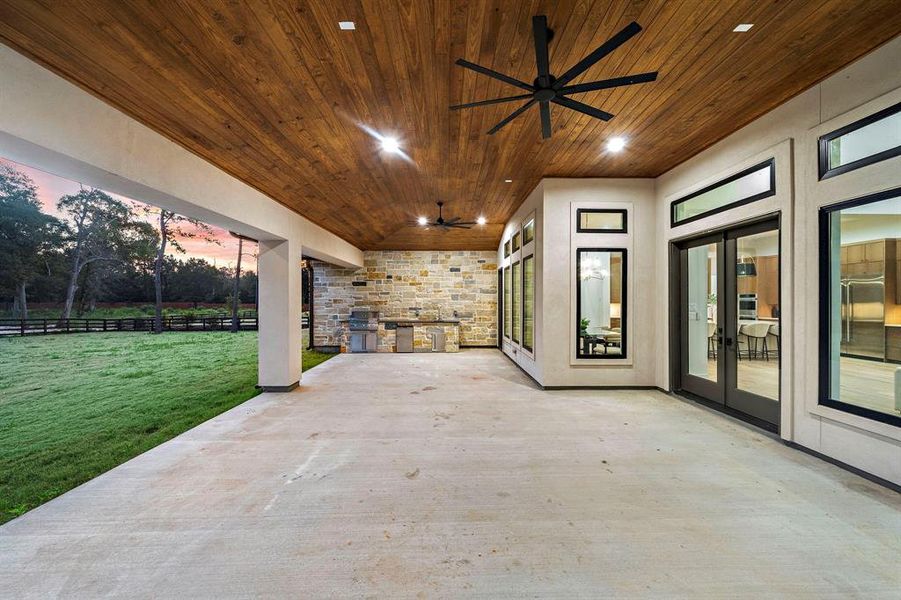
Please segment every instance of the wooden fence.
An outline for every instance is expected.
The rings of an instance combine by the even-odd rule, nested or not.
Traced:
[[[101,319],[97,318],[47,319],[0,319],[0,337],[54,334],[112,332],[149,332],[154,330],[154,317],[139,317],[135,318]],[[229,331],[233,322],[230,315],[216,315],[214,316],[174,316],[162,317],[163,331]],[[243,331],[258,331],[258,315],[254,312],[246,312],[239,315],[239,329]]]

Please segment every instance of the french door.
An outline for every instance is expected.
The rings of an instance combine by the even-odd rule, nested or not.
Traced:
[[[701,398],[768,428],[778,431],[780,410],[780,364],[781,342],[780,319],[780,247],[778,218],[718,232],[676,244],[679,296],[674,309],[678,316],[678,375],[675,388]]]

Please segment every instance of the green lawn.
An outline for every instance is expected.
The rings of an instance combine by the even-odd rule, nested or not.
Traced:
[[[142,333],[81,334],[0,339],[0,524],[9,520],[143,452],[256,395],[257,339],[256,332],[226,333],[215,332],[177,333],[154,335]],[[303,370],[311,368],[333,355],[304,351]]]

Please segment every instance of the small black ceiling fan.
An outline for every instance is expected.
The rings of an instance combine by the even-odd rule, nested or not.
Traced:
[[[457,59],[456,64],[525,90],[530,93],[451,106],[451,110],[483,106],[522,100],[528,101],[488,131],[492,135],[535,104],[539,104],[543,139],[551,138],[550,102],[604,121],[610,120],[614,115],[566,97],[574,94],[654,81],[658,75],[656,71],[573,85],[567,84],[642,30],[636,22],[632,22],[557,78],[549,73],[549,59],[548,44],[554,33],[548,28],[546,15],[533,16],[533,30],[538,76],[531,85],[496,71],[462,59]]]
[[[436,220],[430,222],[421,216],[417,223],[422,226],[430,226],[439,227],[446,231],[452,228],[470,229],[476,222],[462,222],[460,217],[456,217],[448,219],[443,219],[443,202],[439,201],[438,200],[437,205],[439,209],[439,214]]]

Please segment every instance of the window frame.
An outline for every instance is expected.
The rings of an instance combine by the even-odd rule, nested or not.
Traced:
[[[901,111],[901,102],[893,105],[819,137],[818,142],[818,181],[833,177],[901,155],[901,144],[894,147],[840,166],[829,168],[829,142],[891,116]]]
[[[509,258],[511,254],[511,244],[512,244],[510,239],[507,239],[504,243],[503,249],[504,247],[503,257],[505,258]]]
[[[575,248],[576,256],[575,267],[576,295],[575,328],[576,360],[618,360],[627,359],[628,323],[628,249],[624,247],[579,247]],[[581,261],[583,252],[622,252],[621,287],[621,311],[620,316],[621,326],[620,355],[586,355],[582,353],[580,334],[581,308],[582,304],[581,293]]]
[[[521,286],[522,284],[522,274],[521,261],[517,260],[511,264],[511,301],[512,311],[511,318],[512,326],[511,339],[514,344],[521,345],[521,325],[522,327],[521,311],[516,310],[521,308],[522,300]],[[515,279],[518,267],[520,281],[518,285]],[[515,295],[519,287],[520,291],[518,302]]]
[[[819,264],[819,285],[818,364],[818,405],[848,413],[901,428],[901,417],[837,400],[831,397],[830,383],[831,377],[831,314],[832,310],[831,293],[831,235],[830,218],[833,213],[846,209],[894,198],[901,198],[901,186],[891,189],[820,207],[818,212],[819,242],[818,256]]]
[[[512,253],[514,254],[520,251],[522,246],[521,239],[522,241],[521,232],[518,230],[513,233],[511,237],[512,248]]]
[[[521,347],[531,353],[534,353],[535,313],[535,255],[532,253],[522,259],[521,274],[521,280],[522,288],[521,295],[522,312],[521,320]],[[526,345],[525,340],[525,320],[526,310],[525,312],[526,302],[525,270],[526,261],[531,261],[533,270],[532,279],[532,337],[531,344]]]
[[[576,233],[603,233],[607,234],[614,233],[628,233],[628,209],[608,208],[576,208]],[[593,214],[622,214],[622,228],[596,228],[582,227],[581,219],[582,213]]]
[[[504,326],[503,337],[508,340],[511,340],[512,324],[512,312],[513,308],[512,291],[512,276],[511,265],[503,266],[503,282],[504,322]],[[508,324],[507,314],[508,306],[510,311],[510,321]],[[510,296],[508,300],[507,294],[508,290],[510,292]]]
[[[763,161],[680,198],[670,203],[670,224],[671,228],[677,227],[758,201],[776,194],[776,169],[775,156]],[[676,207],[692,199],[742,178],[765,167],[770,167],[769,190],[767,190],[741,199],[678,221],[676,219]]]
[[[535,240],[535,220],[534,216],[527,219],[526,221],[522,226],[522,246],[524,247]],[[532,234],[531,238],[527,239],[526,232],[530,227]]]

